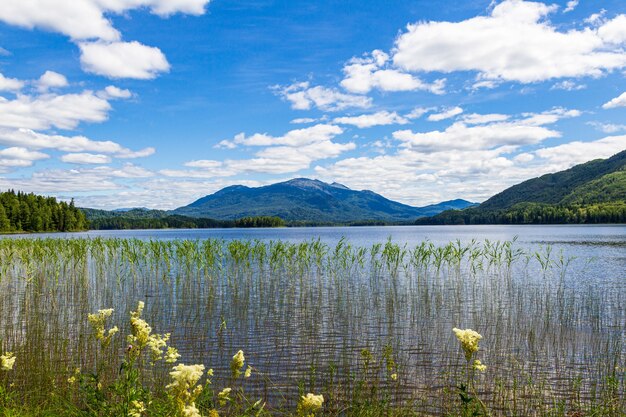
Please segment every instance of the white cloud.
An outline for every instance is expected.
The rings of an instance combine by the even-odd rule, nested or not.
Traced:
[[[113,28],[110,21],[103,16],[103,9],[94,1],[80,0],[7,0],[0,2],[0,20],[10,24],[32,29],[36,27],[62,33],[74,39],[86,39],[95,38],[109,40],[117,40],[120,36],[119,32]]]
[[[578,84],[570,80],[565,80],[554,84],[551,88],[551,90],[555,90],[557,89],[569,91],[582,90],[587,88],[588,87],[584,84]]]
[[[308,124],[313,123],[317,121],[317,119],[313,118],[297,118],[290,121],[291,124]]]
[[[586,24],[587,23],[593,25],[597,25],[602,22],[607,11],[606,9],[601,9],[601,11],[597,13],[594,13],[584,20]]]
[[[354,125],[360,128],[365,128],[382,125],[403,124],[409,123],[409,120],[397,114],[396,112],[380,111],[380,112],[349,117],[341,117],[333,119],[333,123]]]
[[[577,6],[579,2],[579,0],[571,0],[567,2],[566,7],[563,12],[566,13],[574,10]]]
[[[79,164],[106,164],[111,162],[110,156],[105,155],[101,154],[79,153],[72,153],[61,156],[60,160],[66,163]]]
[[[108,141],[97,141],[91,140],[83,136],[76,136],[70,137],[59,135],[49,135],[37,132],[27,129],[0,129],[0,144],[25,147],[33,149],[54,149],[66,152],[76,153],[87,152],[94,152],[112,154],[121,158],[127,158],[147,156],[155,152],[153,148],[148,148],[135,152],[123,147],[116,142]]]
[[[370,55],[363,58],[354,58],[342,69],[346,76],[341,82],[341,86],[345,88],[349,92],[362,94],[367,93],[373,89],[378,89],[382,91],[405,91],[424,90],[429,91],[435,94],[444,94],[445,79],[437,80],[431,84],[424,82],[410,74],[389,67],[389,58],[387,54],[379,50],[375,50]]]
[[[547,19],[547,15],[557,8],[542,3],[513,0],[506,0],[494,7],[489,16],[481,16],[458,22],[422,22],[409,25],[406,32],[397,38],[393,55],[393,63],[406,71],[437,71],[446,73],[456,71],[477,71],[481,80],[499,80],[529,83],[564,77],[601,76],[607,72],[626,67],[626,54],[619,42],[623,42],[626,30],[621,23],[625,16],[621,15],[597,28],[585,28],[581,30],[558,31]]]
[[[154,176],[152,172],[140,167],[130,164],[126,164],[118,168],[103,166],[91,168],[59,169],[53,169],[34,172],[30,177],[0,178],[0,189],[15,188],[27,192],[33,192],[39,194],[56,194],[64,192],[77,193],[89,192],[110,191],[114,190],[119,192],[128,186],[116,183],[115,179],[137,180]]]
[[[339,111],[348,108],[367,108],[371,106],[372,99],[366,96],[342,93],[335,89],[331,89],[319,86],[311,87],[307,81],[286,86],[277,86],[273,88],[282,98],[290,102],[293,109],[302,110],[306,110],[310,109],[314,106],[325,111]]]
[[[40,77],[36,83],[38,91],[42,93],[46,92],[52,88],[59,88],[67,86],[68,82],[65,76],[59,73],[52,71],[48,70]]]
[[[0,126],[19,128],[44,129],[55,127],[62,129],[73,129],[81,122],[101,122],[107,119],[108,112],[111,108],[108,102],[96,96],[90,90],[77,94],[56,95],[52,94],[37,96],[18,95],[13,101],[0,96]]]
[[[36,151],[32,151],[22,147],[11,147],[0,150],[0,157],[7,158],[27,160],[32,161],[49,158],[49,155]]]
[[[154,79],[161,72],[168,72],[170,67],[164,54],[157,48],[144,45],[136,41],[130,42],[115,42],[111,43],[97,42],[85,42],[79,43],[81,54],[80,58],[83,69],[88,72],[112,78]]]
[[[32,166],[34,161],[46,159],[50,156],[42,152],[32,151],[22,147],[9,147],[11,148],[0,149],[0,172],[5,172],[10,169],[21,168]]]
[[[478,114],[472,113],[474,114],[470,114],[464,115],[462,119],[465,124],[483,124],[508,120],[510,116],[502,114]]]
[[[623,44],[626,40],[626,15],[622,14],[609,21],[605,23],[598,28],[598,34],[603,41],[610,44],[618,45]]]
[[[131,97],[133,93],[127,89],[121,89],[113,85],[109,85],[102,90],[97,93],[98,97],[100,97],[106,100],[115,99],[126,99]]]
[[[275,146],[279,145],[294,146],[300,146],[316,142],[328,141],[338,135],[343,134],[343,129],[338,126],[327,124],[319,124],[306,128],[291,130],[282,136],[276,137],[263,133],[256,133],[250,136],[246,136],[242,133],[236,135],[232,141],[224,141],[220,142],[219,146],[224,148],[231,149],[237,145],[254,146]]]
[[[569,168],[574,165],[596,158],[606,158],[626,148],[626,136],[622,136],[584,143],[579,142],[542,149],[536,152],[528,152],[512,156],[512,148],[507,146],[490,149],[475,149],[457,150],[445,149],[427,150],[407,148],[399,149],[395,154],[372,157],[346,158],[326,167],[320,166],[315,167],[316,173],[323,179],[340,182],[354,189],[370,189],[394,200],[418,206],[434,203],[455,198],[463,198],[473,201],[482,201],[510,186],[531,178]]]
[[[581,115],[579,111],[557,108],[541,113],[524,113],[521,118],[510,120],[509,116],[503,115],[468,115],[469,122],[464,120],[452,124],[442,131],[437,130],[421,133],[417,133],[410,130],[401,130],[393,133],[394,138],[403,142],[402,146],[427,152],[450,150],[483,150],[499,148],[504,146],[513,147],[535,144],[549,138],[560,137],[560,133],[545,127],[544,125],[552,124],[563,118],[574,117]]]
[[[549,148],[540,149],[534,152],[539,157],[548,160],[555,171],[566,169],[574,165],[595,159],[602,158],[607,158],[617,153],[626,149],[626,135],[620,136],[611,136],[594,141],[589,142],[575,141]]]
[[[622,124],[603,123],[599,122],[588,122],[587,124],[592,126],[598,130],[602,131],[602,132],[610,134],[615,133],[622,131],[626,131],[626,125]]]
[[[233,140],[220,142],[217,147],[231,149],[239,145],[248,146],[259,146],[264,148],[255,153],[253,158],[245,159],[228,159],[222,162],[214,160],[197,160],[186,162],[185,166],[197,169],[189,170],[160,170],[163,175],[172,177],[209,178],[234,175],[253,172],[257,173],[280,174],[296,172],[310,167],[312,162],[318,160],[337,157],[342,153],[356,148],[355,143],[336,143],[331,140],[343,133],[343,129],[336,125],[324,124],[318,124],[313,126],[289,131],[282,136],[275,137],[264,133],[247,136],[243,133],[237,134]]]
[[[463,109],[457,106],[458,107],[449,108],[439,113],[432,114],[428,116],[427,120],[432,121],[439,121],[454,117],[462,113],[463,113]]]
[[[426,108],[422,107],[416,107],[409,113],[404,116],[405,118],[410,119],[416,119],[431,111],[436,110],[436,107],[430,107]]]
[[[619,107],[625,107],[626,105],[626,92],[623,93],[617,97],[612,99],[608,102],[602,105],[603,110],[604,109],[611,109]]]
[[[0,73],[0,91],[5,91],[16,92],[22,89],[25,83],[15,78],[8,78],[4,76],[4,75]]]
[[[10,24],[30,29],[37,28],[58,32],[66,35],[75,40],[98,39],[109,41],[115,41],[120,39],[120,34],[112,25],[110,20],[104,16],[108,13],[122,13],[126,11],[144,7],[148,8],[155,14],[165,17],[178,12],[183,13],[197,15],[203,14],[205,6],[210,0],[3,0],[0,4],[0,20]]]

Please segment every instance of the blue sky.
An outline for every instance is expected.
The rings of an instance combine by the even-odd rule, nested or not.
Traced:
[[[0,190],[11,188],[76,200],[80,206],[107,208],[142,206],[165,209],[176,208],[233,183],[257,186],[301,176],[336,181],[355,189],[369,189],[395,200],[418,206],[455,198],[481,201],[515,183],[626,149],[626,5],[622,0],[541,2],[509,1],[320,1],[316,2],[195,0],[5,0],[0,5]]]

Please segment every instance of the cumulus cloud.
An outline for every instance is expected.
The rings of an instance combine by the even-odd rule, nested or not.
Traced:
[[[64,162],[68,163],[77,164],[106,164],[111,162],[110,156],[101,154],[79,153],[72,153],[70,154],[62,155],[60,159]]]
[[[9,127],[35,129],[39,130],[54,127],[62,129],[73,129],[81,122],[101,122],[106,120],[111,107],[107,101],[97,96],[91,91],[87,90],[77,94],[67,94],[63,95],[49,94],[37,96],[19,95],[14,99],[10,100],[0,96],[0,126]]]
[[[625,92],[618,96],[618,97],[614,98],[607,102],[602,105],[603,110],[604,109],[611,109],[619,107],[625,107],[626,105],[626,92]]]
[[[429,115],[427,119],[430,121],[439,121],[454,117],[462,113],[463,113],[463,109],[457,106],[457,107],[450,108],[446,109],[442,112]]]
[[[338,135],[343,134],[343,129],[338,126],[327,124],[318,124],[313,126],[301,129],[297,129],[289,131],[282,136],[275,137],[264,133],[256,133],[250,136],[240,133],[231,141],[222,141],[220,146],[228,149],[231,145],[233,149],[236,145],[255,146],[274,146],[278,145],[295,146],[300,146],[316,142],[328,141]]]
[[[363,58],[353,58],[343,69],[345,77],[341,82],[341,86],[351,93],[355,93],[364,94],[369,92],[373,89],[378,89],[382,91],[405,91],[424,90],[429,91],[435,94],[444,94],[445,79],[441,79],[437,80],[431,84],[424,82],[412,75],[390,67],[389,55],[379,50],[375,50],[370,55]]]
[[[529,83],[564,77],[601,76],[606,73],[626,66],[626,55],[622,45],[626,37],[626,25],[622,24],[626,16],[620,15],[598,27],[589,27],[578,30],[560,31],[546,19],[557,7],[537,2],[507,0],[496,5],[488,16],[480,16],[457,22],[424,22],[408,25],[406,32],[400,35],[396,41],[392,59],[396,66],[406,71],[431,72],[477,71],[480,81],[513,81]]]
[[[126,11],[144,7],[150,8],[152,13],[165,17],[178,12],[183,13],[197,15],[204,13],[204,9],[210,0],[57,0],[5,0],[0,3],[0,20],[10,24],[30,29],[37,28],[61,33],[68,36],[74,40],[99,39],[109,41],[116,41],[120,39],[120,33],[112,26],[111,21],[104,15],[110,13],[122,13]]]
[[[315,171],[321,178],[340,182],[354,189],[369,189],[401,202],[418,206],[442,201],[454,198],[463,198],[480,202],[500,191],[522,181],[548,173],[559,171],[595,158],[606,158],[626,148],[626,136],[605,138],[591,142],[576,142],[513,155],[515,147],[502,146],[491,149],[432,149],[402,148],[393,154],[370,157],[346,158],[328,166],[316,166]]]
[[[579,0],[571,0],[566,3],[566,8],[562,11],[565,13],[573,11],[577,6],[579,2]]]
[[[131,97],[132,95],[131,91],[127,89],[121,89],[113,85],[109,85],[102,90],[97,93],[98,97],[102,98],[106,100],[115,99],[126,99]]]
[[[9,78],[0,73],[0,91],[5,91],[16,92],[22,89],[24,85],[24,82],[14,78]]]
[[[348,116],[335,118],[332,123],[353,125],[360,128],[366,128],[376,126],[398,124],[405,124],[410,123],[408,119],[397,114],[396,112],[381,111],[375,113],[356,116]]]
[[[195,160],[186,162],[184,166],[195,169],[189,170],[161,170],[162,175],[173,177],[208,178],[226,176],[231,176],[244,173],[255,173],[282,174],[296,172],[310,167],[313,161],[337,157],[342,153],[356,148],[355,143],[338,143],[331,141],[337,136],[343,133],[343,129],[339,126],[328,124],[319,124],[306,128],[291,130],[281,136],[272,136],[265,133],[256,133],[250,136],[241,133],[235,136],[233,140],[223,140],[217,147],[231,149],[240,145],[258,147],[264,147],[255,153],[253,158],[245,159],[228,159],[224,161],[208,160]]]
[[[112,154],[121,158],[138,157],[147,156],[154,153],[154,148],[148,148],[135,152],[123,147],[118,143],[111,141],[95,141],[83,136],[75,136],[71,137],[59,135],[50,135],[41,133],[28,129],[6,129],[0,128],[0,144],[25,147],[32,149],[53,149],[61,151],[74,153],[89,152],[94,152]]]
[[[574,165],[600,158],[607,158],[617,153],[626,149],[626,135],[619,136],[611,136],[590,142],[575,141],[553,147],[538,149],[534,154],[550,162],[552,167],[556,171],[566,169]]]
[[[402,142],[402,146],[423,151],[466,150],[484,150],[496,148],[536,144],[546,139],[560,137],[560,132],[544,127],[561,119],[580,116],[580,111],[556,108],[542,113],[523,113],[521,117],[512,120],[506,115],[469,115],[467,119],[453,123],[444,130],[439,130],[424,132],[414,132],[410,130],[401,130],[393,133],[393,137]]]
[[[292,84],[288,86],[275,86],[274,91],[285,100],[290,101],[292,109],[303,110],[308,110],[315,107],[325,111],[339,111],[348,108],[367,108],[371,106],[372,102],[371,98],[363,95],[349,94],[343,93],[337,90],[319,86],[311,87],[309,82],[302,82]]]
[[[9,147],[11,148],[0,149],[0,172],[5,172],[8,170],[15,168],[20,168],[32,166],[34,161],[46,159],[50,156],[42,152],[32,151],[22,147]]]
[[[59,88],[67,86],[68,82],[65,76],[59,73],[52,71],[48,70],[38,79],[36,83],[38,91],[42,93],[46,92],[52,88]]]
[[[135,41],[130,42],[115,42],[111,43],[97,42],[83,42],[78,44],[82,54],[80,58],[83,69],[88,72],[112,78],[154,79],[159,73],[169,71],[170,66],[164,54],[157,48],[144,45]]]

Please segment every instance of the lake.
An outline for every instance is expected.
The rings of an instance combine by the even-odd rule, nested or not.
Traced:
[[[0,240],[2,279],[0,283],[0,327],[5,333],[3,343],[32,361],[16,375],[24,386],[36,384],[32,376],[42,373],[62,381],[70,368],[91,368],[102,354],[94,353],[85,316],[101,308],[116,308],[111,323],[122,327],[139,300],[146,302],[145,316],[157,333],[169,332],[185,363],[202,363],[216,370],[215,385],[228,384],[228,361],[241,348],[255,371],[248,383],[250,392],[276,404],[297,397],[298,387],[309,392],[324,392],[330,406],[341,407],[346,393],[382,396],[397,404],[413,401],[426,414],[442,415],[457,396],[452,389],[463,375],[465,362],[451,328],[474,328],[484,336],[477,357],[489,367],[478,377],[478,390],[493,409],[504,410],[517,398],[514,408],[524,416],[524,410],[575,400],[595,403],[605,401],[615,383],[621,391],[609,400],[626,407],[623,389],[626,360],[626,227],[620,226],[405,226],[381,227],[103,231],[61,234],[16,235]],[[114,363],[124,351],[125,340],[119,337],[105,359]],[[166,367],[156,373],[166,378]]]

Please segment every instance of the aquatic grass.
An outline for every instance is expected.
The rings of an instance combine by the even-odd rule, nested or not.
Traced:
[[[267,404],[262,410],[296,409],[298,398],[310,392],[325,395],[324,412],[363,412],[393,408],[426,415],[455,413],[456,382],[462,380],[466,366],[449,328],[456,326],[480,328],[484,344],[480,358],[489,368],[474,381],[477,394],[496,415],[562,415],[573,412],[600,412],[613,417],[624,413],[626,292],[622,282],[608,279],[603,283],[584,282],[587,260],[568,259],[546,246],[530,250],[517,247],[515,242],[477,241],[439,245],[426,241],[411,248],[388,241],[360,248],[343,239],[332,247],[318,240],[293,243],[279,241],[167,240],[109,239],[0,239],[0,351],[13,351],[21,364],[7,377],[13,394],[35,408],[66,398],[72,404],[76,388],[67,382],[76,368],[96,374],[104,381],[115,380],[117,369],[98,369],[98,363],[115,361],[114,353],[127,348],[124,338],[112,338],[107,349],[93,349],[94,331],[86,320],[88,314],[113,307],[106,330],[136,310],[136,300],[147,300],[143,318],[162,332],[171,332],[169,343],[179,348],[182,361],[214,366],[216,386],[226,386],[232,354],[241,348],[256,371],[246,384],[246,394]],[[145,380],[147,390],[163,390],[170,377],[165,367]],[[394,372],[388,371],[384,359],[389,348],[393,352]],[[363,348],[372,354],[364,374]]]

